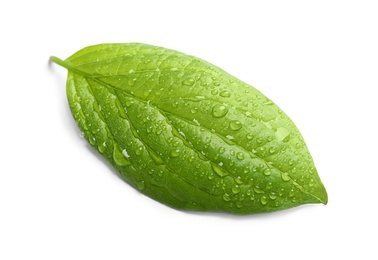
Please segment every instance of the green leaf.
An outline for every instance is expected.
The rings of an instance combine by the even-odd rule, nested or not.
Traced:
[[[318,175],[311,156],[301,135],[291,120],[270,100],[257,90],[215,66],[198,58],[175,51],[139,43],[125,44],[105,44],[87,47],[79,51],[64,61],[52,56],[53,61],[68,69],[67,94],[72,113],[85,137],[93,147],[99,151],[128,183],[148,196],[167,205],[179,209],[226,212],[240,214],[277,211],[308,203],[327,203],[327,193]]]

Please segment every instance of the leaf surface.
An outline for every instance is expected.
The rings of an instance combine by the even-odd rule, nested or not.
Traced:
[[[327,193],[318,175],[311,156],[301,135],[291,120],[270,100],[257,90],[215,66],[198,58],[175,51],[139,43],[125,44],[105,44],[87,47],[79,51],[64,61],[54,57],[54,61],[68,69],[67,95],[72,113],[80,128],[91,145],[100,152],[127,182],[148,196],[169,206],[180,209],[227,212],[241,214],[276,211],[308,203],[327,203]]]

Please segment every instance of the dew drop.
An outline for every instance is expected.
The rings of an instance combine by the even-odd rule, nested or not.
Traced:
[[[268,202],[268,198],[266,196],[262,196],[260,199],[261,204],[266,205]]]
[[[276,152],[276,149],[273,147],[272,146],[269,150],[269,154],[270,153],[272,154]]]
[[[129,107],[135,102],[128,100],[125,102],[125,106],[128,107]]]
[[[268,176],[271,175],[271,170],[270,169],[266,169],[263,171],[264,175]]]
[[[221,91],[220,94],[220,96],[225,97],[230,97],[231,95],[229,91]]]
[[[248,140],[252,140],[253,138],[253,134],[252,133],[248,133],[247,136],[246,136]]]
[[[269,195],[270,199],[274,200],[278,197],[277,196],[275,193],[276,192],[271,192]]]
[[[223,196],[223,200],[228,202],[229,200],[230,202],[231,198],[229,194],[225,193]]]
[[[212,116],[216,118],[220,118],[225,116],[228,112],[228,108],[227,107],[223,105],[218,104],[214,106],[212,110]]]
[[[282,180],[285,181],[289,181],[290,179],[290,175],[289,177],[288,173],[284,172],[282,172],[281,175]]]
[[[253,189],[255,193],[259,194],[263,194],[264,192],[259,186],[255,186]]]
[[[213,89],[212,91],[211,89],[211,94],[213,95],[217,95],[218,94],[218,90]]]
[[[104,153],[104,152],[106,148],[106,142],[103,142],[103,144],[99,146],[98,145],[98,149],[100,153]]]
[[[135,151],[136,155],[140,156],[142,154],[143,148],[142,146],[139,146],[137,150]]]
[[[131,164],[129,160],[128,161],[129,156],[125,156],[123,152],[120,152],[120,151],[117,145],[114,145],[113,156],[114,162],[119,166],[124,166],[129,165]],[[123,151],[125,151],[124,149]]]
[[[241,122],[237,120],[234,120],[229,123],[231,124],[229,124],[231,129],[235,131],[240,130],[242,128],[242,124]]]
[[[238,152],[237,154],[237,158],[240,160],[243,160],[244,158],[244,154],[242,152]]]
[[[182,83],[183,85],[190,86],[194,85],[195,80],[191,78],[189,78],[185,79]]]
[[[235,177],[235,182],[240,185],[243,184],[243,181],[242,181],[240,176],[239,175],[236,179]]]
[[[178,149],[173,150],[171,152],[171,156],[174,157],[174,158],[179,156],[180,154],[180,150]]]
[[[123,151],[122,149],[122,154],[127,158],[131,157],[130,156],[127,152],[127,151],[125,148]]]
[[[192,109],[191,107],[191,113],[194,114],[198,112],[198,108],[197,107],[193,107]]]
[[[240,192],[240,188],[237,184],[236,186],[232,188],[232,192],[235,194],[238,194]]]
[[[223,177],[229,174],[226,172],[221,168],[218,165],[212,164],[212,168],[213,170],[218,176]]]
[[[240,202],[236,202],[235,204],[237,208],[242,208],[243,206],[244,205]]]
[[[137,183],[137,186],[139,190],[143,190],[145,187],[145,182],[143,181],[141,181]]]

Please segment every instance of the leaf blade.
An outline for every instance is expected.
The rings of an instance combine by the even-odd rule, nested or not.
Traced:
[[[220,211],[241,214],[275,211],[308,203],[327,203],[327,195],[302,137],[292,121],[275,105],[257,90],[214,66],[197,58],[174,51],[142,44],[117,44],[86,47],[63,62],[71,72],[67,85],[67,94],[72,111],[79,126],[85,133],[101,132],[92,143],[129,183],[151,197],[174,208]],[[114,157],[114,153],[127,155],[127,165],[121,165]],[[93,113],[89,120],[98,128],[92,130],[81,116]],[[76,88],[80,89],[82,98],[90,102],[78,103]],[[105,143],[110,139],[107,150],[98,141]],[[91,142],[91,135],[85,137]]]

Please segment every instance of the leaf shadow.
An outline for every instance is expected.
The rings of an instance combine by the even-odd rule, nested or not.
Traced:
[[[240,215],[232,214],[217,212],[209,212],[187,211],[183,211],[187,214],[199,216],[209,217],[220,218],[238,221],[255,220],[260,220],[264,219],[265,220],[286,217],[292,214],[297,213],[305,208],[313,207],[317,207],[316,206],[315,204],[306,204],[304,205],[298,206],[296,207],[278,211],[274,212],[268,212],[252,214],[244,215]]]

